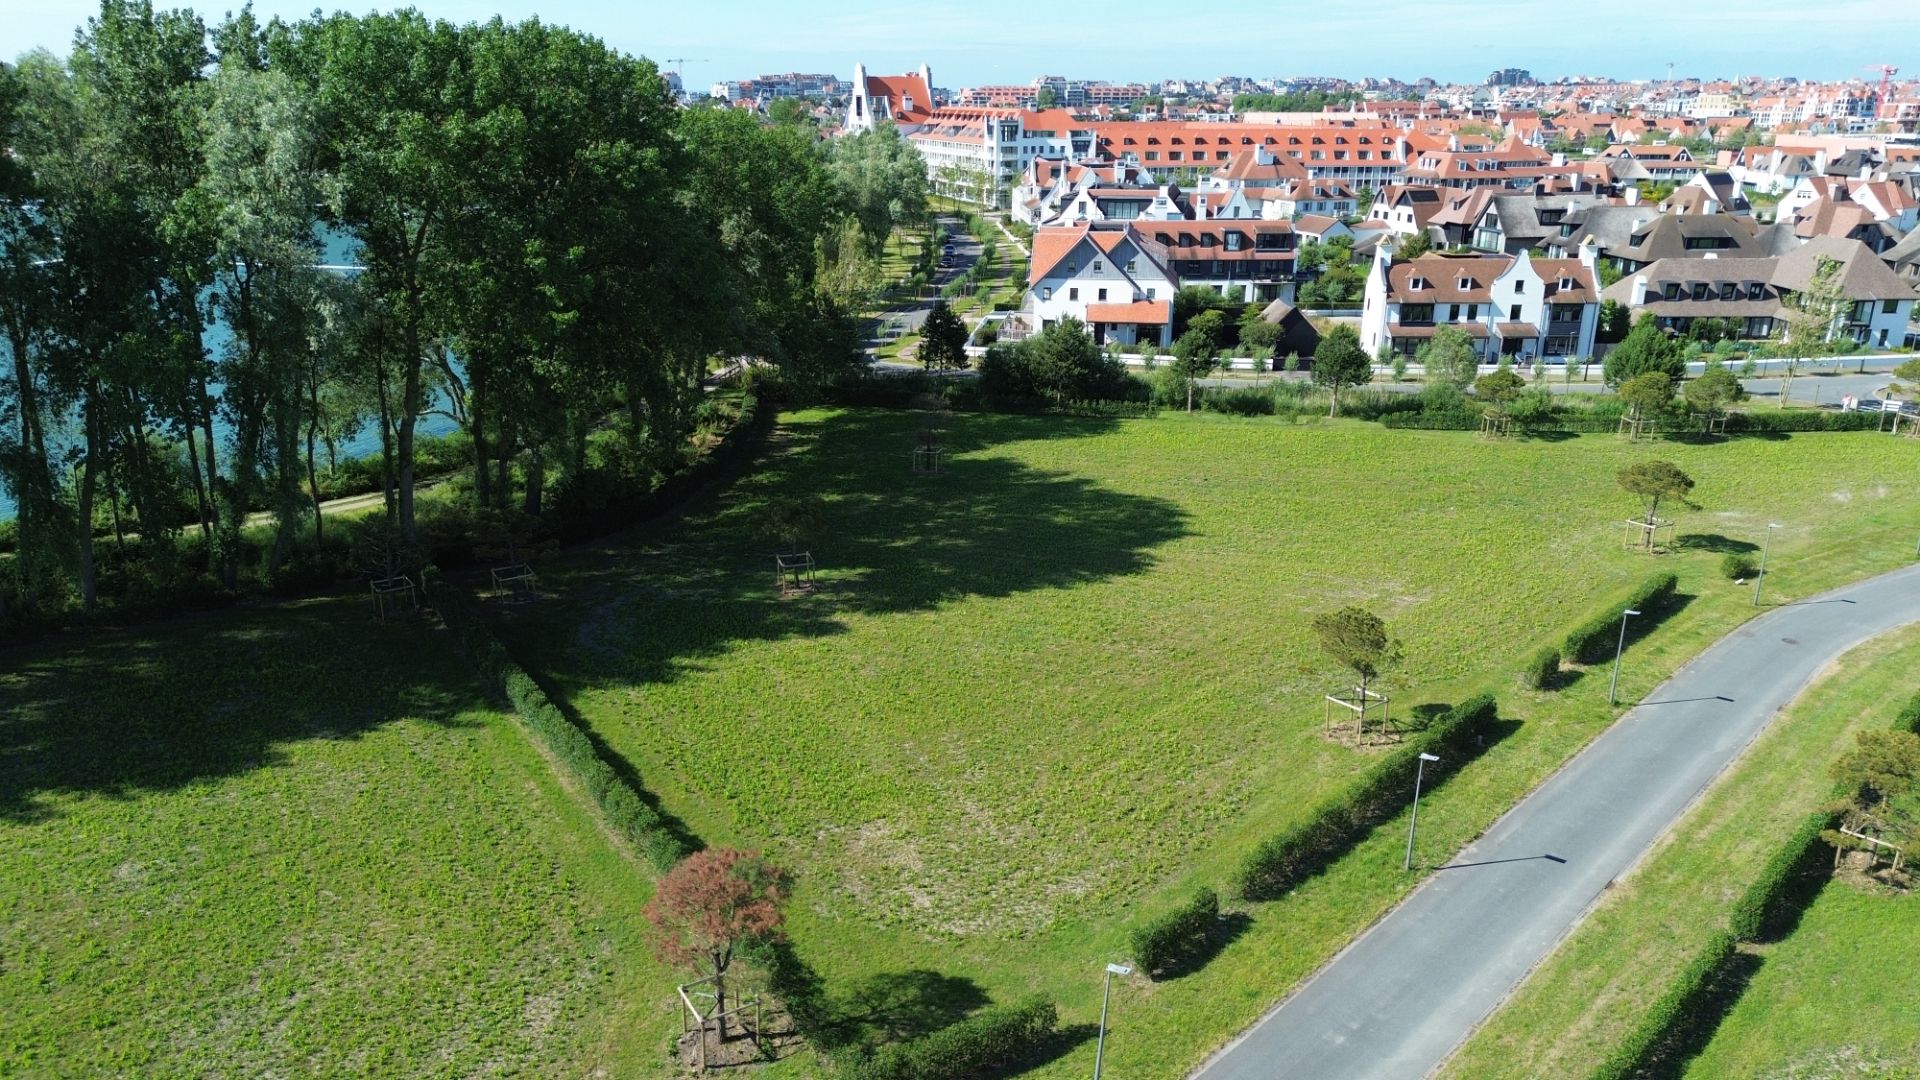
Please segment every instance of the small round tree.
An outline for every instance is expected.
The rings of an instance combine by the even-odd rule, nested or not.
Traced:
[[[1618,387],[1635,376],[1649,372],[1663,372],[1673,379],[1682,378],[1685,372],[1684,345],[1669,337],[1659,325],[1655,317],[1649,314],[1641,317],[1621,343],[1608,353],[1603,363],[1603,378],[1608,385]]]
[[[1690,406],[1711,420],[1719,418],[1725,411],[1728,405],[1745,399],[1746,393],[1739,380],[1721,361],[1716,360],[1709,363],[1702,375],[1687,382],[1683,388],[1683,396]]]
[[[663,879],[644,912],[656,955],[665,963],[691,971],[713,982],[719,1036],[724,1039],[726,1003],[725,979],[737,953],[746,946],[780,940],[790,884],[788,874],[757,853],[724,848],[700,850],[681,861]]]
[[[1665,372],[1649,371],[1633,376],[1619,386],[1618,395],[1628,408],[1628,413],[1622,420],[1623,430],[1637,438],[1646,423],[1670,409],[1674,398],[1674,379]]]
[[[1350,606],[1314,617],[1312,626],[1326,654],[1333,660],[1354,673],[1359,679],[1354,706],[1359,716],[1358,732],[1364,734],[1370,683],[1399,658],[1400,648],[1388,635],[1384,622],[1376,615],[1359,607]]]
[[[1171,367],[1185,383],[1186,412],[1193,412],[1194,387],[1197,380],[1215,369],[1217,346],[1214,336],[1196,319],[1193,326],[1175,341],[1172,348],[1173,361]]]
[[[1642,527],[1642,546],[1649,551],[1653,551],[1655,530],[1660,524],[1657,513],[1662,502],[1670,498],[1683,502],[1695,485],[1693,479],[1670,462],[1655,460],[1639,463],[1622,469],[1618,475],[1619,486],[1625,491],[1642,499],[1645,506],[1643,519],[1639,523]]]
[[[1442,326],[1436,330],[1433,336],[1419,347],[1415,358],[1423,365],[1428,383],[1447,382],[1463,390],[1475,381],[1481,360],[1481,356],[1472,338],[1455,326]]]
[[[1315,351],[1311,375],[1314,384],[1330,390],[1331,399],[1329,416],[1338,416],[1340,389],[1368,384],[1372,377],[1372,361],[1361,346],[1357,331],[1351,326],[1343,323],[1332,326],[1321,339]]]

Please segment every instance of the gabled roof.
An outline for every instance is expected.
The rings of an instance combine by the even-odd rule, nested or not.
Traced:
[[[1816,237],[1779,259],[1779,268],[1773,279],[1775,285],[1803,292],[1812,281],[1822,259],[1834,259],[1842,264],[1839,280],[1841,289],[1848,298],[1854,300],[1912,300],[1916,297],[1913,288],[1897,276],[1882,259],[1857,240],[1831,237]]]
[[[904,124],[923,124],[934,110],[931,90],[917,73],[906,75],[879,76],[869,75],[866,80],[866,92],[869,99],[884,100],[889,118]]]

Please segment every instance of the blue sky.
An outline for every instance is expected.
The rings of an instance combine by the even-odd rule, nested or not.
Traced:
[[[1336,3],[1171,5],[1155,0],[1102,0],[1097,4],[925,0],[915,3],[772,0],[545,0],[419,0],[422,11],[456,21],[537,15],[597,35],[616,47],[656,58],[687,57],[679,67],[690,87],[766,72],[819,71],[845,75],[861,59],[876,73],[907,71],[927,62],[943,87],[1026,81],[1039,74],[1131,80],[1222,75],[1391,75],[1477,81],[1496,67],[1519,66],[1548,79],[1571,73],[1656,78],[1674,61],[1677,73],[1710,76],[1760,74],[1829,79],[1866,77],[1865,65],[1889,63],[1920,75],[1920,38],[1893,32],[1887,19],[1908,0],[1743,0],[1735,5],[1679,4],[1669,0],[1616,0],[1603,6],[1518,0],[1348,0]],[[65,53],[75,29],[98,5],[87,0],[8,0],[0,34],[0,56],[42,46]],[[258,0],[256,12],[292,18],[328,4],[314,0]],[[211,20],[236,3],[212,0],[196,7]]]

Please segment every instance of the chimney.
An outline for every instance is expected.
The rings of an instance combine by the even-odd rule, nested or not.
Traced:
[[[1625,204],[1631,206],[1638,205],[1640,200],[1640,190],[1637,185],[1628,184],[1625,188],[1624,192]]]
[[[1583,267],[1594,274],[1596,282],[1598,281],[1597,263],[1599,248],[1595,237],[1589,235],[1582,242],[1578,249],[1578,258]]]
[[[1648,278],[1643,273],[1633,278],[1629,307],[1637,309],[1645,305],[1648,288]]]
[[[1391,267],[1396,249],[1391,233],[1383,235],[1376,247],[1375,262],[1382,275],[1382,281],[1387,270]]]

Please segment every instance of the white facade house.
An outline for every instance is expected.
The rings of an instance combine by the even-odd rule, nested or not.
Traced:
[[[855,134],[873,130],[884,124],[892,124],[908,130],[921,125],[934,109],[930,69],[923,63],[915,74],[890,76],[870,76],[863,64],[856,64],[843,125],[845,132]]]
[[[1085,323],[1098,343],[1152,341],[1164,347],[1171,343],[1171,301],[1179,286],[1156,245],[1140,236],[1132,227],[1096,229],[1090,226],[1042,229],[1035,233],[1025,308],[1041,330],[1070,317]]]
[[[1365,289],[1360,333],[1362,345],[1369,353],[1412,356],[1443,327],[1453,326],[1469,336],[1487,362],[1504,357],[1517,361],[1592,355],[1598,320],[1600,288],[1590,246],[1579,259],[1533,259],[1525,250],[1515,255],[1477,253],[1470,255],[1432,254],[1397,262],[1393,260],[1394,244],[1390,238],[1379,243]]]
[[[998,206],[1003,192],[1011,188],[1034,161],[1043,158],[1077,161],[1093,156],[1094,140],[1091,128],[1078,122],[1065,110],[1036,111],[998,108],[944,107],[933,111],[907,135],[926,163],[929,180],[935,190],[963,200]]]

